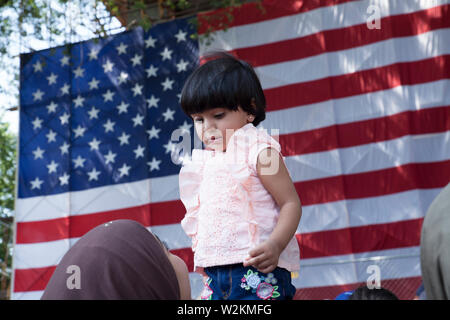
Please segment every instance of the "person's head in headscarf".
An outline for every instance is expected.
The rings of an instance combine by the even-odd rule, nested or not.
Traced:
[[[111,222],[98,226],[87,233],[68,250],[56,268],[41,298],[43,300],[66,300],[93,299],[97,300],[110,299],[133,299],[166,300],[190,299],[190,290],[187,266],[181,259],[171,254],[155,236],[139,223],[131,220],[116,220]]]

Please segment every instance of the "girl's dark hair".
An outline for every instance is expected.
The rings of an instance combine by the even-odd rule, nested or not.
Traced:
[[[259,80],[254,70],[251,65],[244,61],[240,60],[229,54],[224,52],[212,52],[203,57],[208,61],[197,68],[187,79],[182,90],[181,97],[181,106],[184,112],[189,116],[194,113],[200,113],[206,110],[220,107],[235,111],[240,107],[245,111],[255,116],[253,123],[256,126],[265,119],[266,100]]]
[[[398,300],[398,298],[395,294],[388,290],[384,288],[376,288],[370,289],[366,286],[362,286],[358,288],[353,292],[353,294],[347,299],[350,300]]]

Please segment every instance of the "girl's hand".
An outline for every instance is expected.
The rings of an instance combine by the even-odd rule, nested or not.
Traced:
[[[277,267],[280,254],[282,250],[278,246],[275,241],[269,239],[261,244],[252,249],[249,253],[249,257],[244,260],[244,267],[251,266],[255,267],[259,271],[263,273],[268,273],[272,271]]]

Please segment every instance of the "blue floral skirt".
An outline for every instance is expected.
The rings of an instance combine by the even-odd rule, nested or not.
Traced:
[[[295,294],[296,289],[291,282],[291,274],[288,270],[278,267],[270,273],[262,273],[250,266],[245,268],[242,263],[222,266],[208,267],[204,269],[208,277],[205,282],[203,291],[201,295],[201,299],[206,300],[291,300]]]

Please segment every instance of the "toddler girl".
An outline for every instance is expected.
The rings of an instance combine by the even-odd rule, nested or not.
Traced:
[[[206,276],[201,299],[292,299],[296,289],[291,283],[291,272],[299,269],[299,248],[295,236],[301,215],[301,203],[282,157],[279,143],[266,132],[255,127],[265,119],[265,97],[258,78],[250,64],[223,53],[215,54],[204,64],[195,70],[187,80],[182,91],[181,104],[183,111],[192,118],[196,133],[205,145],[205,149],[193,149],[191,158],[184,161],[179,175],[180,197],[187,211],[181,223],[184,230],[192,240],[195,270]]]

